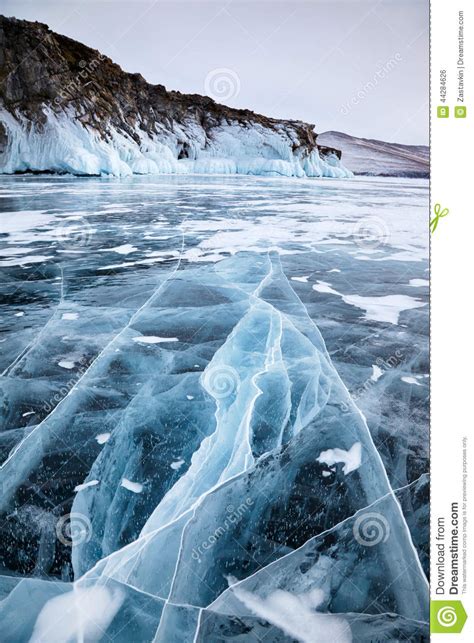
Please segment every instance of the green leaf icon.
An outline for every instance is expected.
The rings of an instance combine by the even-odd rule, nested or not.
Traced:
[[[431,633],[460,633],[467,619],[467,615],[461,601],[443,601],[433,600],[430,605],[430,627]]]

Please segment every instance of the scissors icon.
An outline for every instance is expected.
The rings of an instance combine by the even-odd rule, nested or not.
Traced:
[[[444,217],[448,215],[449,214],[449,210],[447,208],[441,209],[441,205],[439,203],[435,204],[434,209],[435,217],[430,221],[429,225],[432,233],[436,230],[439,220],[439,219]]]

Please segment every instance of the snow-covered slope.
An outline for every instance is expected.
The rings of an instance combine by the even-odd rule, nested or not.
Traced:
[[[128,74],[104,55],[66,37],[56,34],[43,24],[0,17],[0,46],[4,54],[0,59],[0,162],[0,173],[35,171],[65,172],[88,175],[107,174],[121,176],[132,174],[177,173],[222,173],[342,177],[352,175],[340,164],[340,151],[317,145],[313,126],[299,121],[270,119],[247,110],[237,110],[215,103],[211,98],[168,91],[161,85],[149,85],[140,74]]]
[[[355,174],[378,176],[400,176],[418,178],[429,178],[429,147],[420,145],[419,146],[405,145],[355,137],[341,132],[329,131],[318,135],[318,145],[335,146],[342,151],[345,163]]]

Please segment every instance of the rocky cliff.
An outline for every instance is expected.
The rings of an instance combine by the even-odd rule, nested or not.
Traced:
[[[139,74],[128,74],[103,54],[67,37],[54,33],[44,24],[0,16],[0,172],[9,173],[31,171],[69,172],[87,175],[113,174],[118,175],[177,172],[232,173],[298,176],[323,176],[342,177],[351,175],[340,163],[340,151],[318,145],[312,125],[300,121],[271,119],[248,110],[238,110],[217,103],[208,97],[169,91],[162,85],[151,85]]]

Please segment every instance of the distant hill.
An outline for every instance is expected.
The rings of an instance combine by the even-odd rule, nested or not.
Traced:
[[[375,176],[393,176],[416,177],[420,178],[429,177],[430,168],[429,147],[421,145],[417,146],[406,145],[356,137],[341,132],[329,131],[318,135],[318,144],[330,147],[336,147],[342,151],[345,166],[355,174]]]

